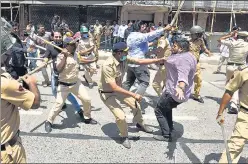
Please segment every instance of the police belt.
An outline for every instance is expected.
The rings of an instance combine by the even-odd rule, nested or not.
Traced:
[[[6,144],[8,143],[11,147],[15,145],[19,137],[19,135],[20,131],[18,130],[14,137],[6,143],[2,145],[1,146],[1,151],[5,151],[6,149]]]
[[[114,91],[103,91],[99,89],[98,91],[100,94],[105,93],[114,93]]]
[[[72,86],[76,84],[77,84],[77,82],[71,83],[67,83],[59,81],[58,83],[61,85],[68,86]]]
[[[245,106],[240,106],[241,109],[243,109],[248,112],[248,108],[244,107]]]
[[[236,66],[244,65],[239,63],[238,63],[228,62],[227,65],[238,65]]]

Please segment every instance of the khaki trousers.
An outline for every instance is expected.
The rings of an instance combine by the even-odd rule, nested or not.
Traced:
[[[96,35],[97,45],[98,50],[100,47],[101,35]]]
[[[12,155],[9,155],[5,149],[5,151],[1,151],[1,163],[26,163],[26,155],[25,150],[21,142],[21,138],[19,136],[18,142],[17,140],[16,144],[11,147],[10,146],[10,151],[12,151]],[[8,149],[7,147],[6,149]]]
[[[161,96],[163,88],[165,84],[166,72],[165,66],[159,66],[159,70],[156,73],[152,84],[153,88],[159,97],[160,96]]]
[[[198,63],[196,68],[196,72],[194,78],[194,84],[195,82],[194,87],[194,94],[195,98],[199,98],[200,96],[200,91],[202,84],[201,70],[200,63]]]
[[[125,114],[122,108],[117,102],[117,100],[123,102],[132,109],[133,117],[134,115],[133,122],[139,123],[140,125],[144,125],[143,116],[142,118],[141,109],[139,103],[136,103],[136,101],[133,97],[127,96],[117,93],[100,93],[100,97],[101,99],[107,107],[108,107],[115,117],[116,121],[116,123],[120,132],[120,136],[123,137],[127,137],[128,135],[128,128],[127,123],[125,119]]]
[[[222,71],[221,70],[221,68],[225,61],[228,60],[229,57],[227,57],[221,56],[221,57],[218,64],[217,71],[218,72]]]
[[[85,77],[88,82],[89,83],[93,83],[92,77],[95,72],[96,72],[97,68],[96,67],[96,63],[94,62],[95,63],[85,64],[83,65],[85,69],[84,71]]]
[[[227,65],[226,70],[226,83],[230,82],[229,81],[232,77],[235,71],[240,66],[234,65]],[[238,94],[239,90],[238,90],[235,92],[234,93],[231,100],[230,99],[231,104],[231,108],[232,107],[237,109],[239,104],[239,96]]]
[[[70,86],[59,85],[58,88],[57,92],[56,103],[54,107],[52,108],[50,112],[47,120],[52,124],[55,118],[61,111],[63,104],[64,106],[65,100],[66,100],[69,93],[71,93],[80,99],[83,105],[84,111],[84,115],[85,119],[87,119],[91,118],[91,99],[89,96],[87,91],[83,85],[79,82],[78,81],[76,85]]]
[[[42,75],[44,79],[46,84],[47,84],[51,81],[49,81],[49,77],[47,71],[47,67],[48,66],[44,67],[41,69]],[[37,66],[41,66],[44,62],[43,62],[39,60],[37,62]]]
[[[99,58],[99,54],[97,45],[95,45],[94,50],[95,51],[93,51],[95,55],[96,61],[97,62]]]
[[[238,115],[234,129],[234,130],[230,139],[228,143],[230,154],[232,161],[232,163],[238,163],[240,156],[246,141],[248,140],[248,112],[243,109],[242,108],[238,114]],[[226,151],[224,151],[220,159],[219,163],[228,163],[226,153]]]

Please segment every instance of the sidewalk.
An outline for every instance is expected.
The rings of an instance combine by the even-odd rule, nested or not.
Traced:
[[[204,54],[201,54],[200,61],[200,63],[205,63],[213,65],[218,65],[218,64],[220,57],[219,53],[213,53],[213,56],[209,57]],[[112,55],[112,52],[106,52],[102,50],[99,50],[99,60],[105,60]]]

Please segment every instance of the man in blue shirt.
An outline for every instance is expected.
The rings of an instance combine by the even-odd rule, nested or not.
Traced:
[[[134,32],[133,32],[128,36],[127,41],[127,45],[129,48],[129,53],[130,57],[140,59],[142,59],[146,58],[146,54],[148,53],[149,49],[148,43],[161,36],[165,31],[170,31],[171,27],[172,26],[168,25],[164,28],[147,33],[143,33],[146,27],[142,21],[138,21],[134,24],[133,28]],[[147,65],[128,64],[127,75],[126,80],[123,84],[123,88],[129,91],[131,87],[134,83],[136,79],[137,79],[139,83],[139,87],[137,89],[136,93],[141,95],[143,96],[146,90],[146,89],[149,85],[150,78],[150,74]],[[143,109],[142,110],[143,115],[145,113]]]

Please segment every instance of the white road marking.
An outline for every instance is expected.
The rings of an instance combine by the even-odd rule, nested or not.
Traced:
[[[191,121],[195,121],[200,120],[196,117],[194,116],[173,116],[173,120],[184,120]],[[149,115],[145,114],[144,116],[143,114],[143,118],[146,120],[156,120],[156,116],[154,115]],[[132,114],[128,114],[127,116],[126,114],[126,118],[129,119],[133,119],[133,115]]]
[[[41,111],[31,111],[19,110],[20,114],[23,115],[41,115],[44,113]]]
[[[214,81],[209,83],[216,84],[220,84],[225,85],[226,82],[224,81]]]

